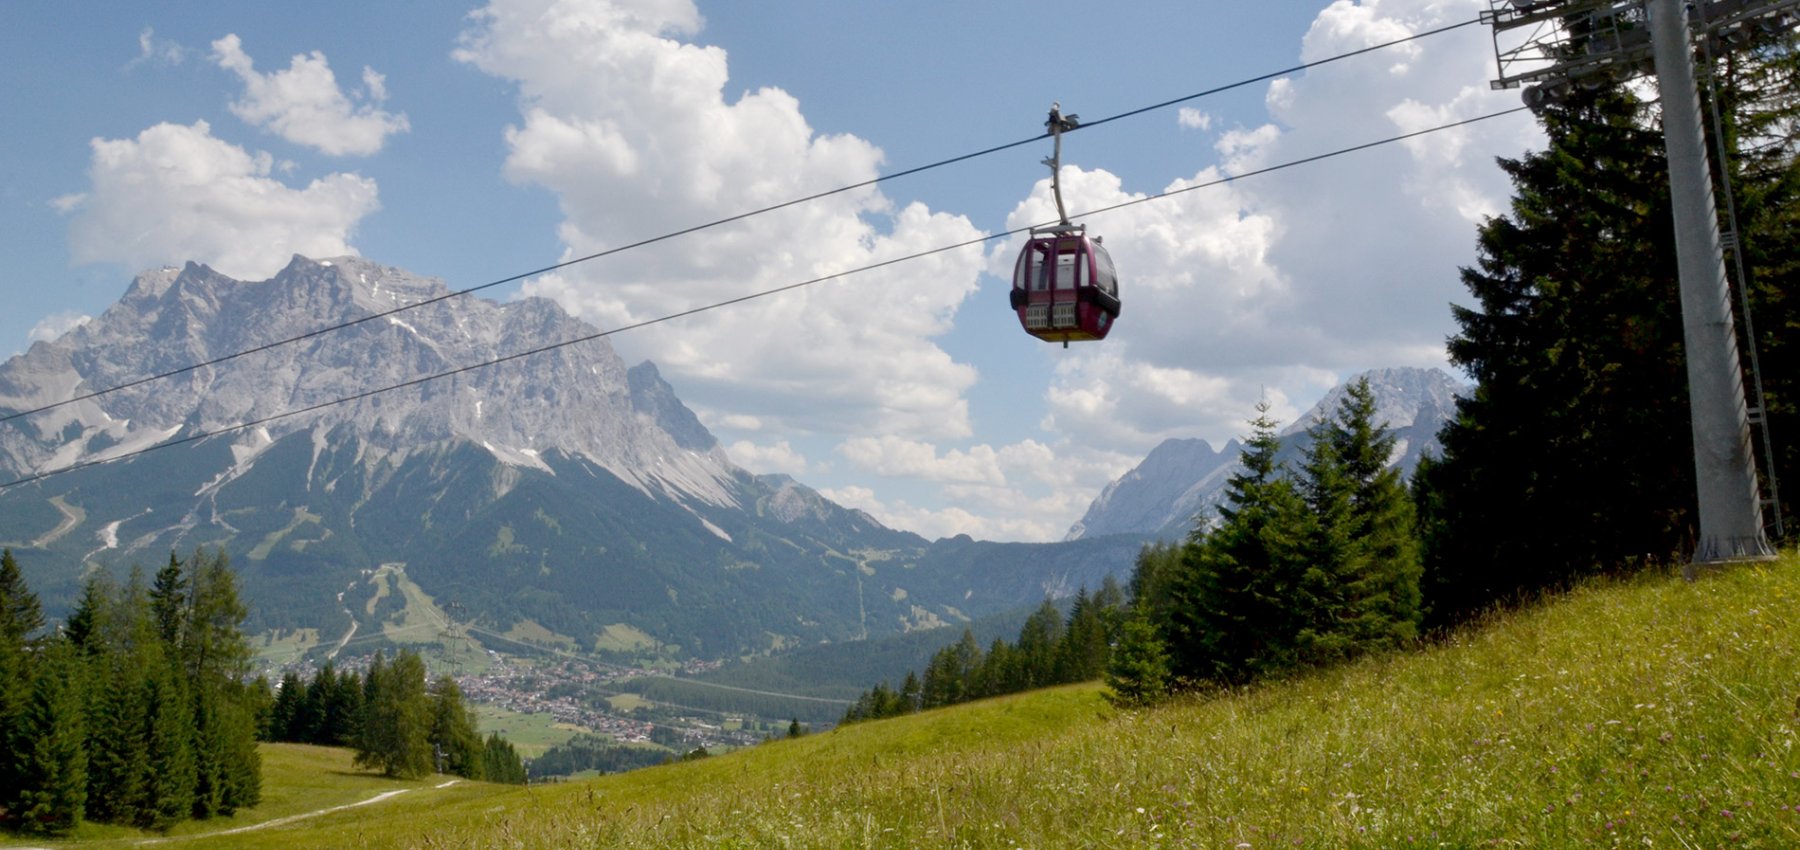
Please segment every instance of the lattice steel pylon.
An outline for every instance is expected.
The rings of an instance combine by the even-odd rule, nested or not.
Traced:
[[[1694,74],[1693,47],[1696,37],[1711,50],[1733,50],[1792,29],[1800,0],[1703,0],[1685,5],[1677,0],[1492,0],[1482,19],[1492,27],[1497,64],[1496,89],[1523,87],[1525,104],[1537,108],[1559,101],[1576,87],[1599,88],[1654,72],[1662,95],[1663,130],[1669,166],[1688,373],[1700,529],[1691,566],[1772,558],[1761,515],[1764,504],[1758,482],[1742,366]],[[1766,454],[1770,492],[1775,492],[1773,458]],[[1767,445],[1766,419],[1757,417]]]

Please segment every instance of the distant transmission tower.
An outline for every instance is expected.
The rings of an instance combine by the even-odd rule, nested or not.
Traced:
[[[1525,103],[1535,109],[1563,100],[1577,87],[1593,90],[1654,72],[1661,92],[1662,117],[1670,180],[1690,396],[1700,531],[1689,569],[1708,564],[1773,558],[1760,513],[1768,505],[1780,534],[1780,506],[1752,336],[1748,339],[1757,404],[1748,406],[1718,218],[1694,72],[1694,41],[1696,36],[1707,54],[1750,49],[1791,33],[1800,0],[1548,0],[1491,0],[1482,20],[1492,26],[1498,69],[1494,89],[1522,87]],[[1753,421],[1762,432],[1769,499],[1760,494],[1751,433]]]
[[[439,636],[440,640],[446,651],[452,678],[459,678],[462,674],[462,658],[464,653],[469,650],[470,639],[464,621],[467,609],[458,601],[454,599],[444,607],[448,618]]]

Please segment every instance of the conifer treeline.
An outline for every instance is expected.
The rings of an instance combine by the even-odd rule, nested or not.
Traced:
[[[227,815],[261,800],[260,760],[255,747],[261,691],[246,680],[252,652],[239,627],[246,614],[226,554],[198,549],[185,563],[173,556],[148,587],[136,568],[122,587],[102,573],[88,580],[76,610],[59,634],[39,635],[44,623],[38,601],[26,586],[10,550],[0,554],[0,740],[6,757],[0,768],[0,821],[20,831],[66,833],[85,819],[162,830],[184,819]]]
[[[377,768],[390,777],[415,777],[437,772],[501,783],[524,784],[526,772],[513,746],[496,734],[483,741],[459,687],[451,677],[441,676],[428,687],[424,662],[416,652],[404,649],[390,662],[377,652],[365,677],[351,671],[339,672],[329,663],[316,672],[310,683],[291,672],[284,676],[269,713],[268,740],[355,748],[357,766]]]
[[[1376,425],[1374,395],[1365,379],[1351,385],[1336,411],[1311,431],[1312,441],[1297,470],[1285,470],[1275,460],[1281,445],[1266,405],[1259,406],[1239,472],[1230,478],[1217,524],[1197,526],[1183,545],[1152,545],[1139,554],[1128,601],[1111,580],[1095,597],[1079,594],[1066,624],[1048,600],[1028,621],[1014,646],[998,640],[984,655],[970,634],[935,654],[922,679],[910,674],[897,692],[884,682],[860,697],[843,721],[872,719],[1038,687],[1105,676],[1117,702],[1136,705],[1154,701],[1173,688],[1209,683],[1233,685],[1307,666],[1325,664],[1403,645],[1417,637],[1421,621],[1420,562],[1412,499],[1397,470],[1388,467],[1395,439]]]
[[[1198,526],[1182,547],[1152,547],[1140,555],[1132,586],[1134,628],[1125,631],[1108,678],[1121,700],[1141,703],[1175,683],[1239,684],[1302,667],[1325,664],[1403,645],[1417,636],[1422,618],[1419,552],[1412,499],[1397,470],[1386,465],[1394,450],[1394,438],[1376,425],[1373,394],[1366,379],[1351,384],[1335,413],[1312,430],[1312,441],[1297,471],[1284,471],[1275,459],[1281,445],[1266,405],[1260,405],[1237,473],[1230,477],[1216,527]]]
[[[921,677],[910,671],[897,691],[885,681],[864,694],[847,711],[842,723],[883,718],[989,697],[1098,678],[1106,668],[1110,646],[1117,638],[1126,613],[1124,593],[1110,576],[1092,597],[1084,587],[1077,595],[1066,620],[1053,602],[1047,599],[1022,627],[1016,644],[996,639],[984,653],[968,628],[960,641],[936,652]]]

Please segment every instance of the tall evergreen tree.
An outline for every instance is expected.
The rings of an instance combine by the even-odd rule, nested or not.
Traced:
[[[145,681],[145,699],[149,711],[145,736],[149,769],[144,805],[137,811],[137,825],[147,828],[162,830],[191,817],[196,805],[196,790],[199,780],[195,756],[195,734],[188,692],[171,668],[164,664],[155,664],[147,673]]]
[[[1176,595],[1175,586],[1184,569],[1185,546],[1163,542],[1155,542],[1144,546],[1138,554],[1128,588],[1131,608],[1141,612],[1150,624],[1161,634],[1170,634],[1173,630],[1173,611]],[[1189,537],[1190,543],[1204,536],[1204,529],[1197,528]]]
[[[71,614],[65,621],[62,631],[64,635],[77,649],[91,656],[101,651],[103,644],[102,636],[106,627],[105,620],[110,612],[109,606],[115,590],[110,576],[103,570],[88,577],[83,583],[82,592]]]
[[[1021,671],[1018,686],[1007,690],[1016,691],[1042,687],[1056,683],[1057,647],[1063,632],[1063,616],[1051,600],[1046,598],[1022,626],[1016,646]]]
[[[1159,700],[1168,692],[1170,673],[1170,660],[1160,633],[1144,609],[1137,609],[1124,621],[1117,649],[1110,655],[1105,680],[1112,692],[1110,698],[1116,704],[1126,707],[1141,707]]]
[[[495,733],[487,737],[483,750],[483,764],[482,775],[486,781],[507,784],[525,784],[527,780],[526,769],[512,744]]]
[[[944,648],[934,655],[925,672],[922,684],[922,703],[924,708],[933,708],[955,704],[974,698],[970,693],[970,686],[983,661],[983,654],[970,629],[966,628],[959,642]]]
[[[301,705],[306,699],[306,685],[297,673],[290,670],[285,672],[276,691],[270,714],[266,738],[271,741],[298,742],[307,740],[298,735],[295,728]]]
[[[1210,531],[1198,530],[1185,552],[1181,571],[1171,585],[1171,629],[1167,637],[1172,673],[1176,678],[1237,683],[1291,668],[1297,663],[1296,636],[1304,619],[1292,602],[1304,578],[1305,562],[1300,529],[1305,520],[1305,507],[1291,482],[1280,475],[1276,455],[1280,445],[1267,402],[1259,404],[1242,460],[1243,469],[1228,479],[1225,505],[1220,508],[1221,525]]]
[[[28,648],[30,639],[43,624],[40,606],[36,597],[28,588],[10,549],[0,550],[0,753],[22,753],[32,742],[31,732],[27,728],[27,711],[32,699],[33,685]],[[20,767],[12,757],[0,756],[0,811],[17,812],[17,795],[23,787],[23,779],[18,773]]]
[[[162,639],[172,649],[180,647],[182,643],[182,630],[188,609],[187,580],[182,570],[182,564],[176,557],[175,553],[171,551],[168,564],[157,573],[150,591],[152,613]]]
[[[1430,512],[1424,523],[1427,603],[1436,622],[1448,622],[1494,601],[1566,582],[1607,566],[1682,558],[1693,534],[1694,480],[1682,332],[1665,164],[1660,135],[1649,126],[1643,105],[1627,91],[1584,92],[1539,114],[1549,140],[1546,150],[1499,162],[1516,187],[1510,212],[1480,227],[1477,265],[1461,272],[1476,305],[1452,308],[1459,330],[1449,341],[1450,360],[1477,380],[1475,392],[1458,400],[1456,417],[1441,434],[1445,455],[1421,475],[1420,506]]]
[[[1301,648],[1314,661],[1327,661],[1352,654],[1396,647],[1416,637],[1421,616],[1420,567],[1413,503],[1398,470],[1388,465],[1394,450],[1394,438],[1375,422],[1375,399],[1366,378],[1350,385],[1337,410],[1313,431],[1314,440],[1301,476],[1300,488],[1312,514],[1307,526],[1309,570],[1299,601],[1312,615],[1302,630]]]
[[[1104,674],[1109,646],[1108,626],[1104,607],[1082,587],[1074,601],[1056,653],[1055,680],[1059,682],[1075,682],[1092,680]]]
[[[440,676],[432,685],[429,691],[431,718],[428,739],[432,747],[439,771],[473,779],[483,779],[483,744],[474,719],[469,713],[462,693],[455,680],[448,676]]]
[[[360,721],[365,690],[363,683],[352,670],[339,671],[335,677],[326,676],[323,680],[330,684],[321,690],[317,683],[313,688],[319,695],[319,719],[313,742],[330,746],[347,746],[352,744]]]
[[[433,766],[432,751],[428,736],[431,718],[426,689],[424,663],[417,653],[403,649],[391,663],[383,664],[379,652],[365,679],[365,700],[355,746],[357,766],[380,768],[385,775],[410,778],[430,773]]]
[[[87,790],[82,665],[78,652],[64,640],[48,640],[32,670],[29,682],[31,688],[23,725],[26,736],[24,746],[5,755],[15,766],[11,773],[19,784],[7,791],[10,812],[15,805],[18,825],[26,831],[50,834],[67,833],[83,820]]]

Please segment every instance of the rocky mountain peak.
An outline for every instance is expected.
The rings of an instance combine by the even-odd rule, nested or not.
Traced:
[[[679,446],[695,451],[708,452],[719,446],[717,440],[690,409],[676,396],[672,387],[663,379],[654,363],[647,360],[628,370],[626,375],[633,408],[648,416],[664,431],[671,435]]]
[[[727,481],[740,473],[650,364],[634,381],[605,339],[593,340],[341,404],[327,403],[595,333],[593,328],[544,298],[498,303],[466,295],[371,319],[385,311],[442,297],[450,291],[443,282],[352,256],[314,260],[297,256],[275,276],[263,281],[237,281],[198,263],[140,274],[121,300],[78,331],[0,364],[0,410],[23,410],[362,319],[361,323],[0,426],[0,469],[27,474],[120,455],[181,435],[209,433],[276,416],[255,432],[234,435],[241,464],[253,463],[255,452],[292,432],[341,430],[390,454],[454,440],[473,443],[511,465],[547,469],[540,456],[551,449],[591,460],[637,487],[715,503],[732,502]],[[316,405],[329,405],[296,417],[281,414]]]

